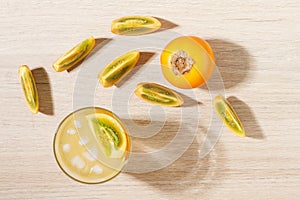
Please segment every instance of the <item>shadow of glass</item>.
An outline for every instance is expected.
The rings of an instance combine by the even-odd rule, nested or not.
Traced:
[[[140,57],[136,65],[129,74],[125,77],[118,83],[117,82],[116,87],[120,88],[123,85],[132,77],[134,76],[141,67],[151,60],[151,58],[157,53],[153,52],[140,52]]]
[[[127,129],[131,139],[132,149],[128,161],[123,170],[123,174],[133,177],[148,184],[155,189],[169,195],[179,191],[188,194],[193,193],[194,200],[200,197],[205,197],[205,192],[221,183],[226,173],[224,173],[226,158],[222,149],[222,144],[219,143],[208,150],[203,147],[213,143],[212,137],[208,137],[208,129],[193,121],[183,121],[175,116],[167,117],[162,121],[157,120],[156,115],[151,115],[152,118],[141,120],[137,117],[134,119],[121,119]],[[203,158],[202,151],[208,151]],[[192,125],[196,123],[196,127]],[[202,194],[198,194],[199,190]]]
[[[69,73],[74,70],[82,64],[83,62],[84,61],[95,54],[96,52],[102,48],[113,39],[107,38],[96,38],[95,41],[95,46],[93,50],[92,50],[88,56],[78,63],[71,68],[66,71]]]
[[[249,137],[257,139],[264,139],[265,137],[261,128],[255,117],[253,112],[249,106],[244,102],[237,98],[233,96],[227,98],[230,103],[231,103],[238,114],[239,117],[244,127],[246,136]]]
[[[138,120],[136,119],[132,121],[128,120],[123,120],[132,137],[133,146],[133,151],[134,151],[136,147],[137,151],[139,151],[146,152],[141,149],[142,148],[146,146],[151,147],[151,149],[158,149],[164,146],[170,142],[175,136],[180,128],[180,124],[176,122],[168,121],[163,122],[147,120]]]
[[[49,78],[47,73],[45,69],[41,67],[39,68],[33,69],[32,72],[35,79],[38,92],[39,96],[39,112],[40,112],[47,115],[54,115],[54,108],[53,103],[52,92]]]
[[[215,149],[209,154],[205,157],[201,159],[199,156],[200,143],[195,140],[194,141],[181,157],[170,165],[160,170],[146,173],[139,174],[135,173],[126,173],[137,179],[147,183],[154,188],[167,193],[174,194],[174,192],[178,193],[178,191],[189,194],[190,196],[194,196],[198,198],[204,196],[208,189],[214,188],[218,184],[222,183],[222,177],[225,175],[221,173],[225,165],[225,160],[223,159],[219,160],[219,153],[223,151],[220,150],[220,145],[217,145]],[[159,160],[155,161],[159,163]],[[215,181],[216,178],[219,181]]]
[[[194,130],[189,129],[187,126],[180,124],[180,121],[176,121],[168,120],[164,121],[146,120],[139,120],[123,119],[124,124],[126,127],[131,138],[131,144],[132,146],[129,160],[123,170],[125,172],[137,173],[139,174],[147,172],[152,172],[157,170],[162,169],[170,165],[174,161],[181,157],[184,152],[186,151],[193,141],[194,137]]]
[[[154,18],[158,19],[161,23],[161,27],[157,32],[166,30],[171,29],[178,27],[178,24],[176,24],[168,20],[162,18],[156,17]]]
[[[249,52],[243,47],[235,43],[219,39],[209,39],[205,41],[207,41],[213,49],[215,55],[216,63],[219,71],[222,78],[225,89],[234,87],[240,83],[246,81],[249,76],[250,69],[252,66],[252,58]],[[213,81],[218,80],[213,78],[214,74],[209,81],[212,82],[211,85],[217,86],[209,89],[217,90],[222,89],[222,84],[214,84]],[[207,89],[206,85],[200,88]]]

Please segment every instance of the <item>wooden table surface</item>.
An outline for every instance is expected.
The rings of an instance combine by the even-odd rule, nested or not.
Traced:
[[[0,199],[300,199],[300,70],[300,32],[299,28],[300,10],[300,1],[285,0],[263,1],[252,0],[238,1],[226,1],[216,0],[204,1],[192,0],[184,2],[171,0],[167,1],[156,1],[129,0],[125,1],[67,0],[58,1],[18,0],[0,0],[0,103],[0,135]],[[148,15],[158,17],[168,21],[164,27],[181,35],[195,35],[206,39],[215,51],[217,65],[224,82],[226,95],[237,110],[244,124],[248,137],[244,138],[237,137],[224,128],[218,142],[210,153],[204,158],[199,158],[198,152],[202,142],[195,140],[190,147],[180,158],[170,165],[160,170],[148,173],[122,173],[110,181],[103,184],[89,185],[76,182],[65,175],[58,166],[53,155],[53,139],[57,126],[64,117],[74,110],[73,103],[74,85],[82,66],[70,72],[56,73],[50,65],[64,52],[78,42],[91,35],[103,38],[111,38],[115,37],[110,31],[111,20],[125,15]],[[41,104],[40,113],[32,115],[25,104],[17,75],[18,67],[24,63],[32,68],[38,84]],[[205,88],[199,88],[199,98],[205,111],[211,112],[211,100]],[[111,96],[98,94],[96,106],[110,107]],[[209,120],[203,122],[197,134],[205,134],[210,125]],[[151,139],[148,140],[158,147],[168,141]],[[159,62],[159,52],[150,62]]]

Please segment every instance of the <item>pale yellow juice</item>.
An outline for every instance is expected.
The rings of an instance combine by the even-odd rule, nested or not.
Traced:
[[[86,183],[98,183],[106,181],[112,178],[118,174],[126,163],[129,155],[130,147],[130,140],[126,130],[119,118],[109,111],[101,108],[91,107],[76,111],[65,118],[59,126],[54,141],[54,151],[57,162],[63,171],[72,178],[78,181]]]

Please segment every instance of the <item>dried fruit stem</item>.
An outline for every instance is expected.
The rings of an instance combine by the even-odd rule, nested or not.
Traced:
[[[194,61],[193,59],[189,57],[187,52],[183,50],[179,50],[171,55],[170,63],[172,67],[172,70],[175,75],[182,75],[189,72],[191,69],[194,63]]]

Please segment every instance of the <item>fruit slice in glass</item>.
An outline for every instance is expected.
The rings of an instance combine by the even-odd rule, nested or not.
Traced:
[[[58,164],[65,173],[72,178],[80,182],[87,183],[100,183],[108,180],[114,177],[122,170],[128,159],[130,148],[130,140],[127,132],[120,119],[116,115],[109,111],[102,108],[94,107],[89,107],[78,110],[70,114],[60,124],[56,133],[54,141],[54,153]]]

